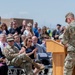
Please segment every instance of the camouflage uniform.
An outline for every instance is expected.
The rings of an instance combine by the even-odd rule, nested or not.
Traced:
[[[14,41],[13,36],[8,36],[7,39],[8,45],[4,48],[3,53],[9,62],[8,65],[17,66],[23,67],[26,71],[27,73],[27,75],[33,75],[32,66],[32,64],[38,69],[41,71],[42,70],[46,67],[45,66],[41,64],[39,64],[34,61],[28,56],[24,53],[22,53],[20,54],[18,49],[14,46]],[[28,63],[24,63],[25,61]],[[24,62],[23,62],[23,61],[24,61]]]
[[[9,45],[5,47],[3,51],[3,53],[6,57],[8,60],[8,65],[17,66],[19,66],[25,69],[27,74],[28,75],[33,75],[32,66],[32,64],[31,63],[26,61],[24,62],[22,61],[26,59],[25,54],[19,54],[19,50],[14,46],[12,47]]]
[[[67,28],[64,34],[62,43],[65,45],[66,44],[68,44],[67,51],[68,52],[66,58],[65,57],[64,68],[64,75],[72,75],[73,69],[75,65],[75,21],[72,21]],[[67,14],[66,18],[68,15],[68,14]],[[72,16],[74,15],[70,14],[69,15],[73,15]]]

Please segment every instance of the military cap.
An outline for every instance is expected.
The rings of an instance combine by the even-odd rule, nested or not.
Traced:
[[[11,41],[15,41],[14,40],[13,36],[8,36],[7,38],[7,42]]]
[[[67,18],[71,17],[74,18],[74,14],[71,12],[70,12],[66,14],[65,18],[66,18],[65,22],[67,22]]]

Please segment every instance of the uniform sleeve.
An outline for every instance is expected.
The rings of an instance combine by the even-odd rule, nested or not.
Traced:
[[[19,50],[15,45],[14,48],[17,54],[18,52],[19,54]]]
[[[11,60],[15,57],[19,55],[19,53],[13,53],[8,50],[9,49],[4,48],[3,53],[8,60]]]
[[[64,44],[68,44],[70,39],[69,28],[67,28],[63,36],[62,43],[62,44],[66,45]]]

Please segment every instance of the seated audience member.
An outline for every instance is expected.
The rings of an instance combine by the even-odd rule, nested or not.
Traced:
[[[7,74],[8,72],[8,66],[6,64],[5,60],[5,56],[2,54],[1,49],[0,47],[0,75],[9,75]]]
[[[20,41],[20,36],[19,35],[15,35],[14,38],[14,44],[20,51],[22,46],[22,45]]]
[[[24,34],[23,33],[26,28],[27,24],[26,20],[24,20],[23,19],[22,24],[19,28],[20,32],[20,34]]]
[[[34,36],[32,37],[32,41],[33,47],[34,45],[37,49],[37,53],[42,53],[43,51],[42,47],[40,46],[41,45],[37,43],[38,39],[36,36]]]
[[[38,29],[38,33],[37,34],[38,38],[37,36],[38,40],[37,43],[39,44],[43,43],[42,42],[41,38],[42,30],[39,26]]]
[[[32,66],[31,68],[32,64],[36,67],[36,68],[40,70],[44,69],[44,66],[40,64],[41,65],[38,64],[34,61],[24,52],[19,52],[18,47],[17,49],[14,45],[14,41],[13,37],[7,37],[7,39],[8,45],[4,48],[3,53],[8,60],[9,61],[8,65],[16,66],[19,67],[17,66],[24,68],[26,70],[27,74],[28,75],[33,75]],[[30,65],[27,65],[27,67],[28,67],[30,68],[26,68],[26,66],[26,64],[22,61],[26,60],[29,64],[30,62]],[[20,49],[23,50],[23,49],[24,48]],[[28,71],[28,69],[29,69],[29,70]]]
[[[58,40],[61,33],[60,29],[61,27],[60,23],[59,25],[58,23],[55,30],[54,31],[53,29],[52,36],[54,40]]]
[[[26,53],[30,58],[35,59],[36,58],[36,54],[37,48],[36,49],[33,45],[32,47],[32,39],[29,35],[29,37],[26,37],[24,41],[24,44],[22,48],[26,49],[23,51],[26,52]],[[21,49],[20,53],[22,51]]]
[[[20,29],[19,31],[18,25],[16,20],[14,20],[13,23],[12,28],[9,29],[9,33],[13,34],[17,33],[20,34]]]
[[[24,48],[24,50],[28,56],[34,60],[35,60],[36,56],[37,47],[36,49],[33,45],[32,47],[32,38],[30,37],[26,37],[25,41],[24,42],[24,46],[21,48],[23,48],[20,52],[24,51],[23,50]],[[34,74],[35,75],[40,72],[40,70],[36,68],[35,67]]]
[[[43,50],[43,53],[46,53],[44,54],[48,56],[46,59],[42,59],[42,63],[45,65],[49,65],[50,64],[50,60],[53,58],[49,58],[49,56],[52,57],[52,54],[51,53],[47,53],[46,48],[46,40],[51,38],[49,36],[45,34],[46,35],[42,35],[42,42],[41,46]],[[48,69],[45,69],[44,72],[44,74],[47,74],[48,73]]]
[[[42,28],[42,34],[40,35],[45,35],[49,36],[49,34],[47,32],[47,28],[48,27],[44,26]]]
[[[52,53],[50,52],[49,54],[46,50],[46,40],[50,39],[50,37],[46,35],[45,35],[43,36],[42,37],[42,42],[41,46],[43,50],[43,53],[45,53],[49,56],[52,57]]]
[[[0,47],[2,51],[4,47],[7,46],[6,37],[6,35],[4,34],[0,34]]]
[[[32,29],[32,24],[30,22],[26,25],[30,28],[30,31],[33,37],[34,33]]]
[[[32,29],[35,36],[38,37],[38,34],[37,36],[38,32],[38,24],[39,23],[35,22]]]
[[[30,27],[28,26],[26,26],[26,30],[25,28],[23,35],[28,36],[32,36],[32,34],[30,30]]]
[[[50,28],[48,26],[47,30],[47,34],[48,32],[49,37],[52,37],[52,32]]]
[[[42,42],[41,46],[44,52],[46,51],[46,40],[51,38],[49,36],[45,34],[46,35],[42,35],[41,39],[42,37]]]
[[[4,23],[3,22],[1,26],[2,28],[2,33],[8,35],[9,33],[8,28],[7,30],[7,25]]]
[[[8,31],[12,28],[13,24],[13,22],[10,22],[10,25],[8,27]]]

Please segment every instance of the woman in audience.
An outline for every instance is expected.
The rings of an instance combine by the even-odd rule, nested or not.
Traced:
[[[2,28],[2,33],[6,34],[7,36],[9,33],[9,32],[7,28],[7,26],[4,22],[1,26]]]
[[[32,38],[30,37],[26,37],[25,41],[24,42],[24,46],[23,46],[21,51],[20,49],[20,54],[22,52],[26,52],[27,55],[31,57],[29,58],[33,58],[31,59],[35,60],[36,56],[37,47],[36,49],[33,45],[32,47]],[[34,71],[34,75],[35,75],[40,72],[40,70],[35,68]],[[39,65],[40,65],[40,64],[39,63]]]
[[[28,26],[26,26],[26,28],[23,34],[26,36],[33,36],[33,35],[30,30],[30,27]]]
[[[30,31],[33,37],[34,33],[32,29],[32,24],[30,22],[26,25],[30,28]]]

